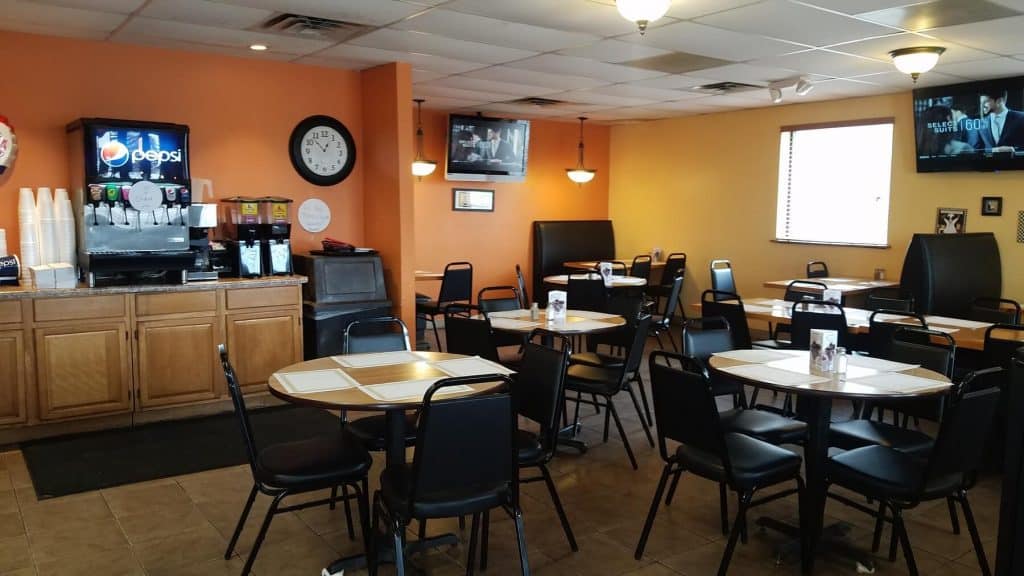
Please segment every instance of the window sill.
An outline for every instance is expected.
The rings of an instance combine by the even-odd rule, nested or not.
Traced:
[[[875,249],[890,249],[892,245],[886,244],[868,244],[852,243],[836,242],[814,241],[799,240],[779,239],[777,238],[770,241],[774,243],[787,244],[806,245],[825,246],[848,247]]]

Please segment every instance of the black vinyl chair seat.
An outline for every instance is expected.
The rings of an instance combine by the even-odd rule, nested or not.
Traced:
[[[581,364],[570,364],[567,370],[567,377],[573,381],[573,390],[588,393],[608,392],[610,388],[613,389],[619,385],[619,375],[621,371],[621,364],[619,368]]]
[[[723,435],[725,446],[728,451],[732,472],[732,487],[742,490],[775,484],[791,478],[798,474],[802,460],[798,454],[746,435],[730,432]],[[716,481],[726,481],[726,473],[721,458],[713,453],[682,443],[676,450],[676,459],[688,470],[703,477]]]
[[[922,492],[920,483],[924,477],[927,460],[888,447],[875,445],[863,447],[830,457],[828,468],[831,481],[869,497],[883,497],[907,500],[930,499],[942,497],[957,490],[965,482],[961,473],[952,473],[928,478]]]
[[[278,487],[297,487],[308,488],[319,486],[326,488],[336,486],[348,479],[366,474],[373,462],[369,453],[356,438],[340,430],[332,435],[270,445],[259,453],[257,471],[259,481]]]
[[[381,473],[380,481],[382,498],[390,513],[406,518],[445,518],[478,513],[503,505],[509,498],[509,486],[507,482],[499,482],[491,486],[479,486],[471,488],[463,486],[450,490],[442,490],[427,494],[418,494],[415,501],[410,506],[410,498],[413,488],[412,465],[406,464],[397,468],[389,467]]]
[[[540,436],[536,433],[526,430],[518,429],[515,436],[520,466],[532,466],[544,463],[549,459],[543,446]]]
[[[434,299],[428,299],[426,300],[417,300],[416,305],[416,312],[422,314],[440,314],[442,311],[440,303]]]
[[[934,439],[930,436],[919,431],[883,422],[864,419],[854,419],[848,421],[831,424],[830,439],[830,445],[848,450],[873,445],[877,445],[919,456],[926,456],[934,444]]]
[[[753,409],[738,408],[719,413],[723,429],[748,435],[772,444],[788,443],[795,444],[802,443],[806,437],[807,426],[804,422],[768,411]]]
[[[361,418],[348,422],[345,427],[353,436],[359,439],[368,450],[377,451],[386,451],[386,416],[381,414]],[[417,418],[415,414],[406,414],[404,446],[415,446]]]
[[[570,356],[570,364],[577,364],[595,367],[614,368],[621,368],[625,361],[625,357],[610,354],[606,354],[598,352],[580,352],[574,353]]]

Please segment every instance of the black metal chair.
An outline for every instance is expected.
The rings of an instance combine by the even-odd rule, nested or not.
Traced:
[[[721,259],[711,260],[709,267],[711,279],[711,290],[717,293],[737,293],[734,276],[730,260]],[[716,294],[717,298],[721,294]]]
[[[485,316],[495,312],[517,310],[521,309],[521,299],[518,289],[512,286],[493,286],[482,288],[477,295],[477,302],[480,310]],[[506,346],[520,346],[524,339],[519,335],[501,332],[494,332],[492,338],[495,346],[501,347]]]
[[[386,523],[395,547],[396,575],[405,575],[404,547],[406,527],[414,520],[473,516],[467,566],[472,566],[475,562],[481,515],[495,508],[503,508],[515,523],[522,574],[529,574],[526,543],[519,500],[518,453],[514,404],[510,390],[512,382],[506,375],[485,375],[445,379],[437,382],[426,392],[421,411],[420,428],[412,463],[386,469],[381,473],[380,489],[374,496],[373,533],[378,533],[381,522]],[[445,387],[484,383],[496,383],[492,391],[461,398],[434,399]],[[371,553],[369,571],[372,576],[377,573],[376,557]]]
[[[637,255],[634,258],[630,266],[629,271],[630,276],[642,278],[649,282],[652,264],[653,261],[650,255]]]
[[[457,302],[472,303],[473,271],[472,263],[467,262],[454,262],[446,265],[441,283],[439,294],[437,300],[416,301],[416,314],[432,325],[439,352],[441,348],[441,342],[435,319],[435,316],[442,314],[446,305]]]
[[[672,350],[677,352],[679,351],[672,333],[672,320],[675,314],[683,282],[683,276],[677,276],[674,281],[672,288],[667,296],[665,308],[660,315],[653,317],[650,327],[650,335],[655,337],[658,343],[659,348],[664,348],[661,338],[661,334],[666,334],[672,346]]]
[[[701,317],[722,317],[727,320],[733,337],[734,349],[748,349],[753,347],[743,302],[739,295],[733,292],[717,292],[713,290],[705,290],[701,297]]]
[[[568,277],[566,292],[567,303],[572,309],[605,312],[607,308],[608,298],[608,291],[599,273],[595,272],[590,272],[583,274],[572,274]]]
[[[870,310],[888,310],[902,312],[906,313],[913,312],[915,307],[915,300],[912,294],[904,293],[900,288],[874,288],[867,295],[865,301],[865,309]]]
[[[653,446],[653,437],[642,409],[630,383],[636,380],[639,372],[650,321],[650,315],[643,315],[634,323],[626,323],[630,342],[626,350],[625,360],[620,366],[614,367],[596,366],[588,364],[570,364],[567,374],[566,389],[570,392],[576,392],[574,423],[578,426],[580,404],[587,404],[606,409],[604,431],[604,442],[608,440],[610,421],[613,417],[633,469],[639,469],[613,401],[614,396],[623,391],[628,392],[631,398],[649,442]],[[591,399],[583,399],[584,394],[589,395]]]
[[[788,302],[811,301],[818,301],[822,300],[823,291],[827,289],[827,285],[820,282],[801,280],[794,280],[789,283],[785,290],[783,299]],[[757,342],[758,347],[785,349],[791,346],[791,341],[780,338],[781,334],[788,334],[791,328],[788,323],[780,322],[773,328],[769,322],[769,332],[773,339]]]
[[[531,306],[531,302],[528,296],[527,291],[525,278],[522,272],[520,265],[516,263],[515,270],[516,272],[517,286],[520,298],[520,307],[523,309],[529,309]]]
[[[1018,324],[1021,320],[1021,305],[1016,301],[1011,299],[999,298],[977,298],[973,301],[970,316],[972,320],[1004,324]]]
[[[991,421],[995,414],[1001,391],[993,387],[971,390],[973,375],[969,375],[959,387],[951,393],[935,444],[926,459],[884,446],[874,445],[848,451],[831,457],[828,463],[828,479],[830,483],[880,501],[890,514],[880,513],[860,503],[831,491],[828,496],[877,518],[877,522],[890,522],[901,544],[910,575],[916,576],[918,572],[902,512],[927,501],[950,498],[961,505],[982,574],[987,576],[991,574],[966,492],[971,488],[984,451],[984,443],[988,430],[977,423]],[[895,537],[890,544],[890,559],[895,560]],[[880,533],[876,530],[876,549]]]
[[[710,358],[714,353],[727,351],[736,349],[728,320],[724,317],[704,317],[687,319],[683,324],[682,333],[682,354],[698,360],[706,367]],[[715,397],[728,395],[733,397],[734,407],[746,407],[745,393],[742,384],[735,380],[723,378],[712,378],[712,385]]]
[[[242,576],[249,574],[274,516],[279,514],[327,504],[333,508],[336,501],[336,487],[341,486],[352,489],[358,504],[366,554],[370,554],[371,546],[367,476],[372,460],[365,448],[342,428],[329,435],[290,442],[274,444],[258,449],[253,429],[249,419],[245,401],[224,344],[220,344],[218,348],[228,388],[240,426],[253,479],[253,485],[223,558],[230,559],[258,493],[268,496],[272,499],[242,570]],[[280,504],[287,497],[327,489],[332,488],[332,497],[284,507]]]
[[[890,357],[890,350],[894,335],[897,330],[904,328],[916,321],[918,327],[927,329],[927,322],[922,315],[890,309],[879,309],[873,311],[869,316],[869,331],[867,337],[867,351],[870,356],[885,359]],[[895,322],[898,318],[900,323]]]
[[[844,310],[842,305],[828,302],[812,301],[801,301],[793,303],[791,315],[791,348],[801,350],[809,349],[810,342],[810,331],[814,329],[835,330],[838,336],[838,346],[847,347],[848,333],[848,327]]]
[[[500,361],[494,339],[490,321],[485,315],[481,314],[479,306],[455,303],[445,307],[444,314],[446,337],[446,351],[450,353],[481,357],[496,362]]]
[[[739,506],[718,571],[719,576],[725,576],[737,541],[746,528],[746,514],[750,507],[802,492],[803,482],[800,476],[801,457],[797,454],[743,434],[725,431],[721,423],[710,382],[697,361],[680,355],[656,351],[650,355],[649,364],[653,397],[658,424],[658,443],[660,455],[665,463],[634,556],[641,559],[669,478],[688,471],[719,484],[724,526],[728,521],[725,517],[726,486],[739,496]],[[760,490],[788,481],[795,481],[798,488],[780,491],[755,501],[752,497]],[[673,454],[668,451],[668,440],[680,443]],[[677,361],[682,368],[670,366],[672,361]]]
[[[827,265],[824,261],[809,261],[806,266],[806,278],[825,278],[829,277],[829,271]]]
[[[659,308],[661,297],[667,297],[677,276],[685,276],[687,256],[684,252],[675,252],[668,255],[660,276],[657,283],[653,284],[649,282],[645,290],[648,297],[654,300],[654,308]]]

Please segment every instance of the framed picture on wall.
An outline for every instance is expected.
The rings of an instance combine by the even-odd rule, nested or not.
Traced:
[[[494,190],[488,189],[480,189],[452,188],[452,209],[455,211],[477,211],[494,212]]]
[[[982,216],[1001,216],[1002,212],[1002,197],[982,197]]]
[[[964,234],[966,227],[967,209],[951,208],[938,208],[937,212],[936,231],[937,234]]]

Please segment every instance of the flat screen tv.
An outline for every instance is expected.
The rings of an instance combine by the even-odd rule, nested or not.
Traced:
[[[917,172],[1024,170],[1024,77],[1009,78],[918,89],[913,92],[916,141]]]
[[[527,169],[530,121],[453,114],[449,116],[448,144],[445,176],[447,180],[460,181],[524,181]]]

